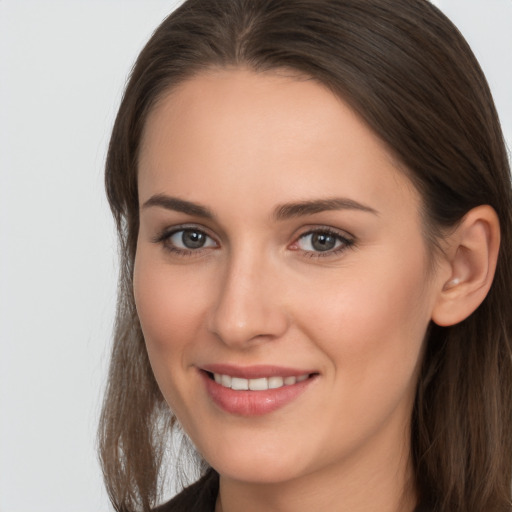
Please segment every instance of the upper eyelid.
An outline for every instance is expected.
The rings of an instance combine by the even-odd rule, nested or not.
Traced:
[[[201,225],[185,223],[179,225],[171,226],[161,229],[158,233],[153,239],[156,242],[161,241],[175,234],[180,231],[193,230],[199,231],[203,233],[214,240],[218,243],[218,237],[212,234],[211,230]]]
[[[348,240],[355,241],[356,237],[345,229],[335,228],[331,226],[321,225],[315,225],[301,228],[305,230],[296,234],[294,240],[297,240],[302,237],[311,234],[321,232],[326,232],[340,237]]]
[[[296,237],[292,243],[292,245],[297,243],[300,240],[308,236],[314,235],[316,233],[325,233],[329,235],[333,236],[339,240],[346,245],[353,245],[356,241],[354,237],[350,236],[346,236],[337,231],[330,230],[326,229],[318,229],[305,232]],[[325,252],[325,254],[332,253],[337,249],[333,249]],[[308,251],[304,250],[304,252],[318,252],[316,251]]]

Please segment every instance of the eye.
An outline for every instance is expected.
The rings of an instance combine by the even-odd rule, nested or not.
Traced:
[[[200,229],[191,227],[189,228],[183,228],[168,230],[164,232],[154,240],[157,243],[161,243],[167,251],[176,253],[179,255],[187,255],[193,252],[199,252],[202,250],[207,248],[218,247],[217,242],[203,231]]]
[[[195,250],[207,247],[214,247],[217,245],[213,239],[200,230],[194,229],[181,229],[183,230],[176,231],[170,236],[168,237],[168,241],[175,247],[181,249]]]
[[[317,256],[323,255],[322,253],[329,255],[335,254],[353,245],[354,241],[343,236],[341,234],[331,230],[325,229],[317,229],[301,235],[293,245],[291,249],[297,249],[309,253],[318,253]]]

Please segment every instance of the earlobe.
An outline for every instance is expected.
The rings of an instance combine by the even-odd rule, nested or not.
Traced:
[[[500,244],[500,229],[498,217],[494,209],[486,204],[470,210],[447,240],[448,246],[445,254],[446,262],[449,267],[449,278],[443,280],[432,314],[432,321],[441,326],[448,326],[456,324],[462,321],[472,314],[484,300],[491,286],[494,277]]]

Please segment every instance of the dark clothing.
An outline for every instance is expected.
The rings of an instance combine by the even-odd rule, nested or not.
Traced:
[[[157,508],[154,512],[214,512],[219,486],[219,475],[214,470],[210,469],[202,478],[182,491],[171,500],[165,504]]]
[[[215,471],[209,470],[199,481],[186,488],[169,502],[157,508],[154,512],[214,512],[219,486],[219,476]],[[429,512],[429,508],[423,505],[419,505],[414,512]]]

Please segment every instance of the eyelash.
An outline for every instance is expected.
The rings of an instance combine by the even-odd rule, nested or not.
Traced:
[[[193,256],[201,254],[206,248],[202,247],[197,249],[184,249],[173,245],[170,241],[171,237],[181,232],[188,232],[197,233],[205,236],[209,239],[214,241],[218,245],[214,238],[207,233],[203,229],[193,226],[186,225],[184,226],[178,226],[165,230],[152,241],[155,243],[163,245],[164,249],[176,255],[185,257],[188,256]]]
[[[299,241],[315,234],[319,235],[319,234],[331,236],[335,238],[336,242],[341,242],[339,247],[324,251],[309,251],[298,249],[293,250],[301,251],[304,256],[308,258],[320,258],[333,257],[339,255],[349,248],[354,248],[355,240],[353,237],[349,238],[341,234],[340,232],[328,227],[318,227],[301,234],[292,245],[296,245]]]
[[[335,238],[336,242],[341,242],[339,247],[324,251],[301,250],[300,248],[293,248],[294,251],[301,252],[304,257],[309,258],[321,258],[337,256],[346,250],[354,247],[355,243],[354,238],[341,235],[340,232],[328,227],[318,227],[301,234],[295,240],[290,246],[296,245],[302,240],[309,236],[319,234],[331,236]],[[177,226],[171,229],[166,229],[153,240],[153,243],[162,244],[166,250],[179,256],[187,257],[199,255],[210,247],[202,247],[195,249],[184,249],[170,243],[171,237],[181,232],[187,232],[197,233],[205,236],[212,241],[218,246],[218,244],[213,237],[200,228],[193,226]]]

